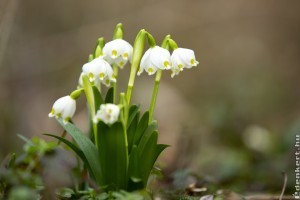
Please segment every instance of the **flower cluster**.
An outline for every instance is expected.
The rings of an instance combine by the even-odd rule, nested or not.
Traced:
[[[78,88],[83,88],[83,82],[82,77],[87,76],[89,81],[94,85],[99,86],[103,84],[110,88],[112,82],[116,84],[117,80],[116,79],[115,68],[123,68],[129,61],[131,64],[134,51],[134,49],[131,44],[121,38],[117,38],[102,45],[98,46],[98,53],[94,55],[90,61],[82,66],[82,71],[78,83]],[[169,46],[172,46],[172,55],[166,46],[159,47],[152,40],[153,44],[150,47],[139,59],[137,69],[137,75],[141,75],[144,70],[150,75],[154,74],[159,70],[170,70],[172,79],[176,75],[177,75],[186,68],[188,69],[198,65],[198,62],[195,58],[194,50],[183,48],[178,48],[177,44],[167,36],[165,40],[167,43],[169,39],[171,40]],[[76,103],[73,97],[67,96],[59,99],[55,102],[49,117],[61,117],[65,123],[73,117],[76,109]],[[117,120],[119,111],[117,113],[117,108],[112,105],[108,105],[104,106],[101,106],[93,120],[96,123],[101,120],[108,124],[111,124]],[[130,100],[130,94],[129,95],[129,102]],[[153,105],[154,107],[155,101]],[[150,108],[150,110],[154,108]]]
[[[196,61],[194,51],[189,49],[183,48],[178,48],[173,51],[172,55],[171,56],[169,51],[161,47],[157,46],[150,48],[145,52],[145,53],[142,58],[138,74],[139,75],[145,70],[149,75],[153,75],[158,69],[163,70],[171,70],[172,72],[171,77],[173,78],[176,74],[177,76],[181,70],[182,72],[184,68],[190,68],[198,65],[198,61]]]

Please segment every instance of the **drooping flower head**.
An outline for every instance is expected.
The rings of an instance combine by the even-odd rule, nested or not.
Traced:
[[[114,104],[108,103],[106,104],[102,104],[96,114],[93,120],[94,122],[95,123],[99,123],[97,122],[102,121],[106,124],[110,125],[114,123],[118,120],[120,112],[120,107]]]
[[[112,81],[113,82],[115,83],[117,81],[113,72],[112,68],[110,67],[111,68],[107,68],[107,75],[101,82],[108,87],[110,87]]]
[[[150,75],[153,75],[158,70],[156,69],[167,70],[171,69],[171,61],[170,52],[167,50],[161,47],[157,46],[150,48],[146,51],[141,60],[140,67],[138,73],[139,76],[144,70]]]
[[[76,102],[72,97],[68,96],[64,96],[55,101],[55,103],[54,103],[51,111],[48,116],[50,117],[54,117],[54,116],[58,118],[62,118],[64,123],[66,123],[73,117],[76,110]]]
[[[105,45],[103,48],[103,52],[104,56],[103,57],[106,61],[112,65],[113,64],[115,64],[121,68],[123,68],[126,63],[131,60],[133,48],[128,42],[122,39],[115,39],[105,44]]]
[[[197,66],[199,62],[197,60],[196,62],[194,51],[190,49],[182,48],[178,48],[174,50],[171,57],[172,65],[172,75],[170,76],[174,77],[174,76],[179,74],[180,71],[183,71],[184,68],[192,68],[193,66]]]
[[[113,73],[112,68],[109,63],[102,58],[100,57],[99,57],[83,65],[82,69],[83,73],[84,74],[88,76],[90,81],[92,82],[99,81],[103,82],[103,81],[107,82],[108,79],[109,84],[112,80],[112,82],[116,82],[116,80]],[[81,81],[82,80],[79,80],[79,85]]]

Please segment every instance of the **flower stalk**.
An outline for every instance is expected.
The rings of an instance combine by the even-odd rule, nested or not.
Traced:
[[[129,80],[126,95],[129,106],[131,98],[136,75],[138,70],[143,53],[144,47],[145,38],[147,38],[148,43],[150,47],[154,47],[156,44],[154,37],[149,33],[143,29],[138,33],[134,42],[133,52],[132,59],[132,63]]]
[[[128,161],[128,143],[127,130],[126,126],[127,127],[128,116],[129,110],[127,102],[125,93],[120,93],[120,104],[122,105],[123,109],[122,108],[121,118],[122,118],[121,120],[123,121],[124,133],[126,152],[127,158],[126,156],[127,163]]]
[[[91,117],[90,115],[91,120],[93,120],[95,116],[96,113],[95,106],[94,94],[93,93],[92,86],[87,75],[83,75],[82,77],[83,85],[83,90],[84,88],[86,98],[89,106],[90,112]],[[95,144],[98,149],[98,139],[97,124],[93,123],[92,125],[94,138]]]
[[[162,70],[160,69],[158,69],[156,73],[156,75],[154,85],[151,101],[149,111],[149,125],[152,122],[153,116],[154,111],[156,103],[158,93],[160,81],[162,76]],[[171,36],[169,35],[167,35],[163,41],[161,47],[166,49],[169,50],[169,43]],[[176,44],[175,41],[174,43]]]
[[[114,32],[113,38],[114,40],[117,39],[123,39],[123,27],[122,23],[118,23],[120,24],[117,24],[115,29]],[[117,82],[114,82],[112,85],[114,89],[113,98],[113,103],[116,103],[117,91]],[[113,73],[116,79],[118,78],[118,71],[119,69],[117,65],[115,63],[113,66]]]

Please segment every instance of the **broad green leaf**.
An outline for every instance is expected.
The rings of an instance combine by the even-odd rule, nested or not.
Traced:
[[[145,147],[148,142],[149,139],[154,132],[157,132],[157,123],[156,121],[152,121],[143,134],[141,139],[138,145],[138,151],[140,156],[142,152],[143,152]]]
[[[56,119],[61,125],[72,137],[78,145],[81,150],[85,156],[94,175],[97,183],[102,184],[103,177],[102,172],[101,166],[100,164],[98,151],[96,147],[87,136],[84,135],[77,127],[70,123],[64,124],[61,118]]]
[[[139,111],[139,106],[136,105],[132,105],[129,110],[129,116],[127,124],[127,128],[129,128],[129,127],[136,116],[139,112],[140,110]]]
[[[149,111],[145,112],[138,124],[135,135],[134,134],[133,144],[139,145],[138,144],[143,134],[147,128],[148,127],[149,115]]]
[[[113,103],[114,89],[112,86],[110,89],[109,87],[109,91],[108,89],[105,99],[105,103]]]
[[[147,141],[145,147],[142,152],[139,151],[139,147],[137,150],[140,152],[137,152],[141,155],[140,157],[140,161],[139,165],[141,172],[141,177],[144,184],[145,185],[147,184],[148,180],[150,174],[154,164],[157,158],[157,154],[156,152],[157,144],[158,134],[156,131],[152,133]]]
[[[94,97],[95,107],[95,111],[96,111],[101,107],[99,106],[103,103],[103,99],[101,94],[96,86],[92,86]]]
[[[171,145],[161,144],[157,144],[156,147],[156,152],[155,150],[156,157],[155,162],[158,157],[162,152],[163,151],[168,147]]]
[[[134,136],[135,136],[138,123],[139,119],[139,109],[137,107],[133,106],[131,106],[129,113],[130,124],[127,130],[128,149],[129,154],[130,154],[133,144]]]
[[[65,144],[74,151],[77,155],[82,160],[89,170],[91,174],[91,176],[93,176],[94,178],[93,172],[92,172],[89,164],[84,154],[76,145],[64,138],[56,135],[50,134],[42,134],[44,135],[52,137],[57,139]]]
[[[123,124],[121,122],[117,122],[110,126],[107,125],[100,121],[98,124],[98,135],[99,153],[101,165],[103,170],[104,180],[104,184],[115,189],[127,189],[127,176],[128,156],[126,142],[126,136],[124,132]]]
[[[128,190],[131,191],[142,189],[145,187],[145,186],[142,181],[142,177],[140,172],[140,168],[139,167],[140,163],[137,150],[137,146],[135,144],[132,148],[132,151],[129,158],[128,175]]]

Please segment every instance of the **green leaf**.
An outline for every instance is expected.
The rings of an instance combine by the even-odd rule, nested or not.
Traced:
[[[143,134],[147,128],[148,127],[149,115],[149,111],[145,112],[138,124],[135,135],[134,134],[133,144],[138,144]]]
[[[155,161],[162,152],[163,151],[168,147],[171,145],[161,144],[157,144],[156,147],[155,153],[156,157]]]
[[[157,123],[156,121],[152,121],[143,134],[141,139],[138,145],[138,151],[140,154],[138,155],[142,155],[141,154],[144,150],[145,146],[147,145],[148,141],[154,132],[156,132],[157,135]]]
[[[24,136],[20,134],[17,134],[17,136],[25,142],[30,145],[34,145],[32,141]]]
[[[76,145],[64,138],[56,135],[50,134],[42,134],[44,135],[52,137],[57,139],[65,144],[74,151],[77,155],[84,163],[88,168],[92,176],[94,177],[94,175],[86,158],[82,150],[79,149]]]
[[[129,116],[127,124],[127,128],[129,128],[129,127],[136,116],[138,113],[139,115],[139,106],[136,105],[132,105],[129,110]]]
[[[113,103],[114,93],[114,89],[112,86],[107,92],[105,99],[105,103]]]
[[[147,141],[145,147],[141,153],[139,150],[139,148],[137,149],[139,152],[140,156],[140,164],[139,162],[141,173],[141,177],[144,184],[145,185],[147,184],[148,180],[150,174],[154,164],[157,158],[157,154],[156,152],[157,144],[158,134],[155,130],[155,132],[153,132]]]
[[[60,124],[72,137],[78,145],[81,150],[85,156],[93,173],[94,176],[97,183],[102,184],[102,180],[103,178],[101,166],[100,164],[98,151],[96,147],[87,136],[84,135],[77,127],[70,123],[64,124],[62,119],[58,118],[57,120]]]
[[[128,173],[128,178],[129,176],[128,183],[128,190],[131,191],[142,189],[145,187],[145,186],[142,181],[141,176],[139,165],[140,165],[140,161],[138,155],[137,147],[135,144],[132,148],[132,151],[129,158]]]
[[[12,168],[14,166],[16,159],[16,153],[12,153],[9,155],[10,157],[8,164],[8,168]]]
[[[128,156],[126,142],[126,136],[124,132],[123,124],[121,122],[117,122],[110,126],[107,125],[100,121],[98,124],[99,152],[100,160],[103,171],[104,179],[104,184],[109,187],[113,187],[113,189],[127,189],[127,176]]]
[[[100,105],[104,102],[102,96],[100,92],[96,86],[92,86],[93,94],[94,94],[95,110],[96,112],[100,107]]]
[[[140,111],[139,113],[139,108],[136,106],[131,106],[129,113],[130,124],[127,130],[128,149],[129,154],[130,154],[133,144],[134,137],[136,133],[137,126],[138,126],[139,117]]]
[[[71,199],[73,195],[74,196],[76,194],[72,189],[68,188],[60,188],[56,191],[56,195],[61,199]]]

